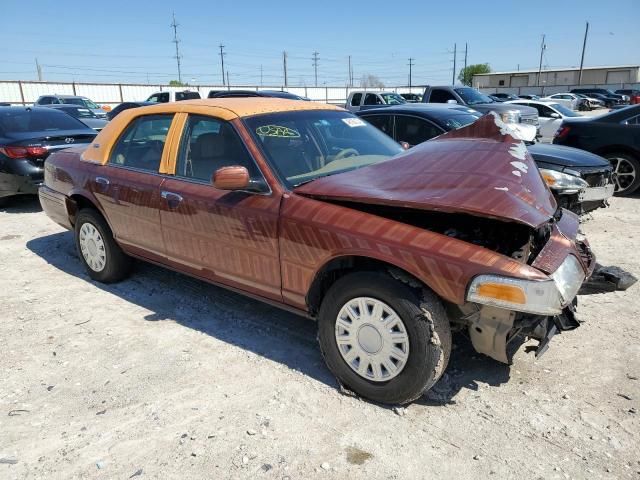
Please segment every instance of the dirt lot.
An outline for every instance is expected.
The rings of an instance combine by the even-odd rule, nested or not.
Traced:
[[[342,394],[323,364],[316,344],[314,323],[226,291],[150,265],[139,264],[130,280],[109,287],[90,281],[76,257],[71,234],[50,222],[34,200],[18,199],[0,213],[0,478],[79,478],[282,479],[367,478],[372,479],[475,478],[640,478],[640,290],[580,298],[582,327],[554,338],[549,351],[539,360],[521,350],[511,368],[472,353],[466,338],[456,338],[449,369],[432,394],[403,410],[388,409]],[[596,213],[584,226],[600,260],[639,273],[640,198],[615,199],[611,208]]]

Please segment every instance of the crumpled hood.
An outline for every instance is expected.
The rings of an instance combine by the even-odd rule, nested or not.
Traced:
[[[469,126],[448,133],[411,149],[387,161],[354,170],[318,179],[294,189],[295,193],[320,199],[402,207],[433,211],[461,213],[521,223],[536,228],[549,220],[556,211],[556,202],[543,180],[525,145],[511,136],[509,126],[501,121],[496,114],[487,114]]]

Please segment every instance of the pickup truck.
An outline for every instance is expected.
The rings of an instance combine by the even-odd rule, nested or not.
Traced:
[[[183,91],[168,91],[156,92],[149,96],[146,100],[146,102],[161,103],[166,103],[185,100],[201,99],[200,94],[196,91],[185,90]]]
[[[346,109],[352,112],[373,108],[377,108],[386,105],[399,105],[407,103],[407,100],[400,95],[394,92],[351,92],[345,105]]]
[[[462,86],[427,86],[424,93],[422,103],[456,103],[468,106],[483,113],[488,113],[490,110],[496,112],[505,123],[523,123],[539,126],[537,109],[525,106],[496,102],[486,95],[473,88]]]

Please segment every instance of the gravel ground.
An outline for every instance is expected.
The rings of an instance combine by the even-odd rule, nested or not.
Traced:
[[[458,478],[611,478],[640,478],[640,298],[637,285],[629,291],[580,298],[581,328],[555,337],[548,352],[539,360],[521,350],[512,368],[473,353],[465,337],[457,337],[448,371],[432,393],[404,409],[388,409],[341,393],[321,360],[312,322],[187,277],[140,263],[131,279],[110,287],[90,281],[76,257],[71,234],[49,221],[33,199],[15,199],[0,215],[0,478],[93,479],[161,478],[198,479],[305,479],[354,478],[387,479]],[[635,255],[640,235],[640,198],[615,199],[609,209],[597,211],[584,227],[601,262],[640,273],[640,260]]]

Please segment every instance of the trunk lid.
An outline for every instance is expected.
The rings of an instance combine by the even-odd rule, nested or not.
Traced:
[[[317,179],[294,189],[295,193],[319,199],[348,202],[385,205],[433,211],[462,213],[524,224],[536,228],[549,221],[556,211],[556,203],[523,142],[516,140],[510,135],[511,127],[501,122],[496,114],[488,114],[469,126],[448,133],[411,149],[389,160],[351,171]]]

